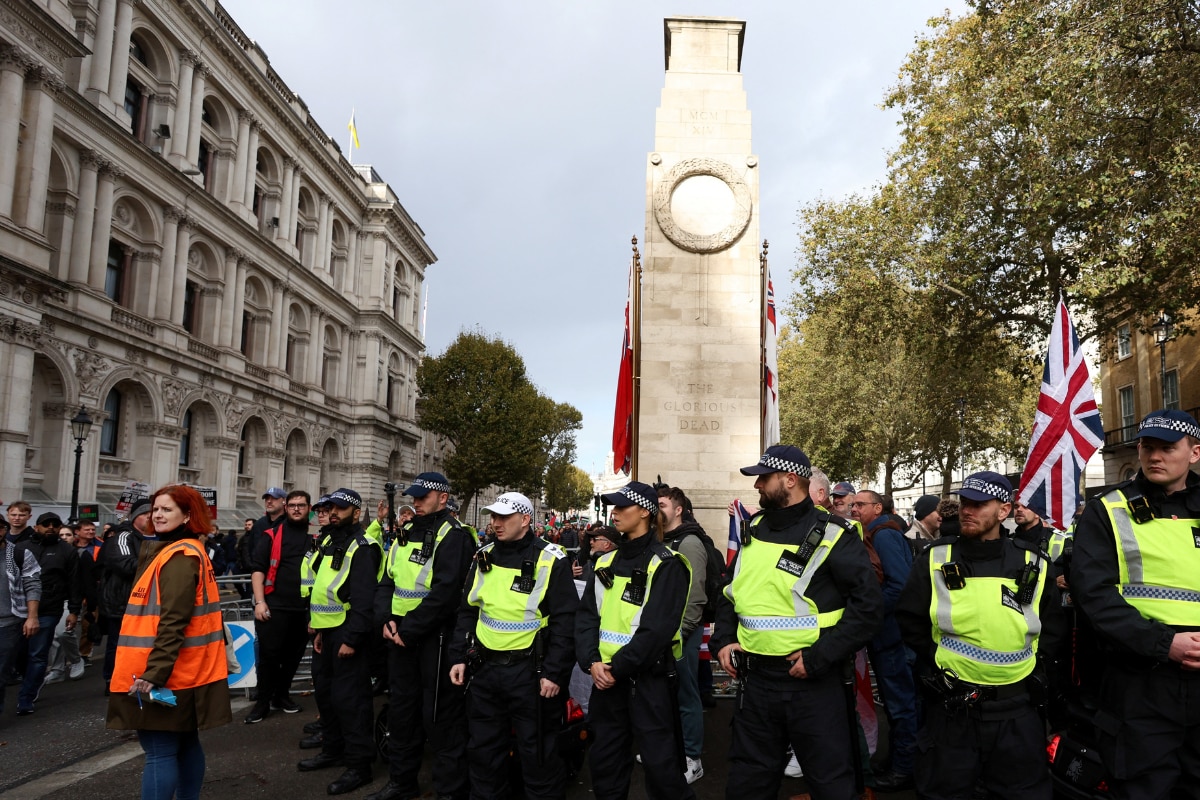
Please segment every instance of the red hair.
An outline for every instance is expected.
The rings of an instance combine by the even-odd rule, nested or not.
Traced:
[[[182,485],[168,485],[157,490],[151,498],[152,507],[157,498],[161,495],[168,495],[188,518],[185,528],[193,535],[197,537],[203,536],[213,531],[212,521],[210,519],[208,505],[198,491],[190,487]]]

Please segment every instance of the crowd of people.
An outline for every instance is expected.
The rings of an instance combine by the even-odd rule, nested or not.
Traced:
[[[922,798],[1051,798],[1045,738],[1081,706],[1088,708],[1112,797],[1141,799],[1192,796],[1200,778],[1200,549],[1200,425],[1183,412],[1162,410],[1143,419],[1138,433],[1139,474],[1086,505],[1073,531],[1056,531],[1016,498],[1007,477],[988,470],[968,475],[951,498],[922,496],[904,521],[885,494],[828,479],[795,445],[774,445],[743,471],[759,494],[729,564],[699,524],[683,488],[634,482],[603,496],[612,520],[551,535],[535,522],[535,504],[517,491],[498,496],[481,533],[458,519],[446,477],[424,472],[404,491],[412,505],[378,504],[368,525],[361,494],[347,487],[313,501],[308,493],[271,488],[263,496],[266,513],[231,543],[217,541],[201,497],[189,487],[166,486],[99,538],[90,522],[68,527],[49,512],[31,525],[28,503],[9,504],[0,587],[0,675],[20,675],[16,714],[31,715],[43,685],[81,677],[92,647],[108,636],[103,658],[110,727],[135,730],[146,753],[143,798],[198,797],[205,762],[197,731],[231,722],[226,641],[216,577],[232,561],[247,573],[257,635],[257,697],[243,723],[301,710],[290,689],[309,642],[318,719],[305,726],[301,772],[343,768],[326,792],[349,793],[372,782],[374,696],[388,690],[387,782],[366,800],[417,798],[423,753],[431,751],[433,793],[440,798],[507,797],[513,753],[527,798],[564,798],[567,780],[558,734],[570,694],[587,705],[592,792],[602,799],[627,797],[635,762],[642,763],[648,797],[691,798],[702,767],[707,652],[737,684],[725,797],[755,800],[777,796],[783,776],[803,774],[813,799],[915,790]],[[864,676],[869,662],[887,720],[886,746],[871,723],[874,701]]]

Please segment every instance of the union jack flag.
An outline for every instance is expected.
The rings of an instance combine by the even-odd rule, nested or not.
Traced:
[[[743,521],[750,519],[751,515],[739,500],[735,499],[732,504],[733,509],[736,513],[730,513],[730,518],[726,560],[728,568],[732,564],[740,549],[740,528]]]
[[[1080,476],[1088,460],[1103,443],[1103,428],[1091,381],[1091,376],[1065,303],[1060,299],[1051,333],[1028,457],[1022,474],[1018,496],[1021,503],[1038,513],[1047,523],[1060,530],[1066,529],[1074,518],[1080,495]]]

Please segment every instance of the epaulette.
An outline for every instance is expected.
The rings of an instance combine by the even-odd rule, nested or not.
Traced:
[[[556,559],[561,559],[566,557],[566,552],[562,549],[560,545],[550,542],[539,537],[534,537],[535,543],[535,547],[549,553]]]
[[[647,548],[650,552],[658,556],[661,560],[665,561],[676,556],[678,554],[661,542],[656,540],[651,542]]]
[[[1049,561],[1049,556],[1037,543],[1028,541],[1017,537],[1008,537],[1010,541],[1014,543],[1018,548],[1035,553],[1041,560]]]

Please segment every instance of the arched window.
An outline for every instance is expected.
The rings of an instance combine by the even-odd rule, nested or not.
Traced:
[[[120,424],[120,414],[122,397],[119,391],[115,388],[109,392],[104,404],[104,411],[106,416],[101,426],[100,451],[101,455],[117,456]]]
[[[183,415],[182,422],[183,433],[181,437],[180,443],[179,466],[187,467],[190,463],[191,445],[193,425],[193,419],[192,412],[190,409]]]

